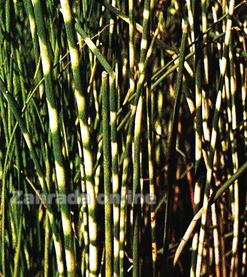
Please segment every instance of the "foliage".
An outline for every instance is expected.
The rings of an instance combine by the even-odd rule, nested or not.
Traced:
[[[246,148],[247,126],[246,91],[247,83],[246,67],[247,1],[222,1],[107,0],[55,1],[25,0],[21,1],[1,0],[0,16],[0,176],[1,208],[0,231],[1,251],[0,276],[157,276],[246,276],[246,231]]]

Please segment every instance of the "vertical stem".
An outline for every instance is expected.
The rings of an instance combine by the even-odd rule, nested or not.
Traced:
[[[114,277],[119,276],[119,205],[118,201],[119,189],[118,163],[118,155],[119,149],[118,151],[117,132],[117,98],[115,86],[115,78],[113,74],[110,77],[110,115],[111,137],[111,142],[112,164],[112,178],[113,194],[115,200],[113,204],[114,235],[114,239],[113,243],[114,247]],[[116,195],[116,200],[115,198]]]
[[[196,105],[195,128],[195,177],[196,175],[194,194],[194,211],[197,211],[200,203],[202,182],[201,174],[198,173],[200,164],[202,157],[202,76],[201,78],[202,70],[202,63],[201,59],[202,55],[202,36],[200,28],[201,23],[200,16],[200,11],[201,7],[199,1],[193,1],[194,10],[193,13],[193,20],[194,34],[196,39],[198,39],[198,43],[194,46],[195,50],[194,68],[195,72],[195,101]],[[195,270],[196,257],[196,253],[198,237],[198,233],[195,233],[192,243],[192,256],[191,273],[191,277],[194,276]]]
[[[88,208],[89,218],[88,222],[89,226],[89,265],[90,277],[97,276],[98,262],[97,237],[96,212],[96,203],[94,186],[93,167],[93,159],[91,151],[90,141],[91,141],[86,112],[86,101],[85,97],[83,93],[82,80],[82,75],[80,69],[80,64],[79,51],[76,43],[74,27],[72,23],[72,14],[70,5],[68,0],[60,0],[65,25],[67,38],[69,47],[71,63],[75,87],[75,97],[77,105],[80,125],[81,136],[83,147],[83,154],[85,170],[85,174],[86,186],[87,192],[90,197],[90,200],[88,204]]]
[[[119,271],[120,277],[124,277],[124,252],[125,234],[126,210],[126,206],[127,184],[128,170],[130,154],[130,147],[132,136],[128,133],[126,143],[125,155],[123,163],[123,171],[122,176],[121,193],[120,216],[119,244]],[[128,0],[129,25],[129,68],[130,72],[129,87],[129,93],[133,92],[135,88],[134,77],[134,61],[135,57],[134,46],[134,29],[133,4],[133,0]],[[133,121],[131,121],[128,129],[132,131]]]
[[[213,233],[213,242],[214,240],[213,247],[214,254],[215,270],[215,275],[216,277],[220,277],[221,276],[221,272],[220,255],[220,244],[218,226],[218,222],[216,210],[215,204],[214,203],[211,207],[212,215]]]
[[[84,199],[80,210],[80,217],[79,226],[78,231],[79,229],[79,242],[80,244],[83,237],[84,248],[82,251],[82,259],[81,264],[82,262],[81,269],[82,269],[81,274],[86,276],[87,277],[89,276],[89,240],[88,227],[88,223],[87,204],[85,200]],[[85,172],[85,168],[83,164],[83,157],[81,145],[79,140],[77,140],[79,156],[81,160],[80,163],[80,173],[82,178],[81,183],[81,189],[83,194],[86,195],[86,189]],[[80,137],[79,133],[77,137]]]
[[[103,132],[103,153],[104,187],[104,198],[105,202],[104,207],[105,216],[104,214],[105,224],[105,277],[113,277],[112,270],[112,256],[113,258],[112,251],[112,220],[111,201],[110,196],[111,190],[111,186],[110,161],[110,145],[109,110],[109,105],[108,84],[107,86],[108,80],[108,74],[104,71],[102,74],[102,110]]]
[[[138,190],[140,190],[140,142],[141,128],[142,116],[143,100],[141,96],[138,100],[138,94],[136,94],[137,110],[136,110],[134,130],[134,144],[133,167],[133,194],[134,206],[133,213],[134,211],[133,218],[134,226],[133,249],[133,272],[132,277],[138,277],[140,273],[140,262],[139,247],[140,217],[140,208],[139,203],[135,203],[135,196]],[[149,25],[148,25],[150,13],[149,9],[150,7],[150,0],[144,0],[143,21],[143,30],[141,42],[139,69],[141,74],[145,73],[145,57],[147,52],[148,42],[148,29]]]
[[[136,203],[136,195],[137,193],[140,189],[140,140],[142,120],[143,99],[144,98],[140,97],[138,102],[136,114],[135,118],[134,139],[134,144],[133,167],[133,192],[134,210],[133,208],[134,216],[134,226],[133,249],[133,272],[132,277],[136,277],[140,276],[140,264],[139,245],[140,219],[140,202]]]
[[[130,79],[130,91],[133,92],[135,87],[134,78],[134,66],[135,57],[134,38],[134,33],[135,27],[134,16],[134,12],[133,7],[134,9],[133,0],[129,0],[128,6],[129,10],[128,9],[129,15],[129,61]]]
[[[148,89],[146,97],[147,122],[148,144],[148,161],[149,183],[149,190],[151,202],[155,197],[155,183],[154,170],[153,153],[152,126],[153,126],[152,121],[152,112],[151,108],[153,104],[152,98],[151,91],[152,90]],[[157,254],[156,233],[156,220],[154,214],[155,207],[153,203],[151,203],[151,211],[150,215],[151,225],[151,238],[152,242],[151,246],[152,258],[152,264],[153,276],[156,276],[156,266]]]
[[[236,99],[235,101],[236,92],[236,88],[235,79],[236,81],[234,66],[234,61],[232,45],[232,37],[230,40],[229,52],[230,74],[231,75],[230,80],[230,96],[231,96],[230,100],[231,106],[229,107],[231,111],[231,117],[232,121],[231,124],[230,137],[232,153],[233,171],[233,175],[238,170],[239,164],[237,149],[237,139],[233,135],[232,130],[236,130],[237,126]],[[233,277],[238,276],[238,263],[239,265],[238,256],[239,232],[239,187],[237,179],[233,186],[233,200],[232,207],[233,221],[234,219],[233,226],[233,230],[232,253],[230,273],[230,276]]]
[[[112,179],[112,185],[114,201],[113,206],[113,244],[114,266],[113,274],[115,277],[119,276],[119,205],[118,201],[119,189],[118,163],[118,153],[117,130],[117,95],[115,78],[116,74],[110,73],[110,85],[109,89],[110,91],[110,116],[111,138],[111,147]],[[115,61],[115,56],[113,57],[112,49],[114,48],[113,38],[114,32],[114,19],[111,18],[110,22],[109,39],[109,46],[110,46],[108,50],[110,58]],[[112,5],[115,6],[116,4],[116,0],[112,0]]]

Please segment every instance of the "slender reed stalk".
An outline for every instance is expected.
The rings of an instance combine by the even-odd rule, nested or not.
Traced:
[[[109,107],[109,103],[108,80],[108,75],[105,71],[102,74],[102,109],[103,131],[103,139],[104,171],[104,197],[105,205],[104,203],[105,210],[104,208],[105,216],[105,276],[109,277],[113,275],[113,269],[112,260],[113,254],[112,243],[113,245],[112,236],[112,211],[110,195],[111,191],[111,182],[110,163],[110,159],[111,155],[110,150],[110,139],[109,112],[110,108]]]
[[[95,223],[95,219],[96,203],[94,186],[93,167],[93,160],[92,155],[90,149],[90,135],[87,121],[86,108],[86,100],[84,94],[83,95],[82,83],[79,54],[78,48],[76,44],[75,36],[75,32],[72,21],[72,14],[70,5],[68,0],[61,1],[60,0],[62,11],[66,29],[66,33],[70,52],[71,63],[73,74],[75,86],[75,97],[77,104],[81,135],[83,147],[83,157],[85,162],[84,164],[85,168],[86,188],[87,192],[90,196],[91,200],[88,207],[89,209],[89,238],[90,242],[89,247],[89,266],[90,276],[96,276],[97,270],[98,253],[96,243],[97,245],[97,227]]]
[[[198,174],[202,160],[202,75],[202,46],[201,48],[202,40],[202,34],[200,28],[201,24],[200,15],[200,10],[203,9],[198,1],[192,1],[194,6],[193,13],[193,23],[194,31],[193,35],[198,39],[198,43],[194,46],[195,52],[194,60],[195,80],[195,101],[196,107],[195,105],[196,110],[195,123],[195,177],[196,175],[194,194],[194,210],[197,211],[200,203],[202,184],[202,179],[200,178],[200,174]],[[195,270],[196,254],[198,239],[198,234],[196,233],[193,238],[192,243],[192,260],[190,276],[195,276]],[[205,18],[205,13],[202,17]]]
[[[137,105],[135,119],[134,131],[134,135],[133,172],[133,198],[135,202],[135,197],[137,193],[140,189],[140,147],[140,141],[142,120],[143,98],[141,97],[137,98],[139,94],[136,94],[136,99]],[[140,218],[139,203],[136,205],[134,202],[134,220],[133,218],[134,226],[133,249],[133,272],[132,276],[135,277],[140,276],[140,261],[139,246]],[[139,68],[140,72],[145,74],[144,69],[145,56],[147,51],[148,39],[148,25],[150,13],[149,12],[150,0],[145,0],[144,4],[143,17],[143,30],[141,42],[140,57]]]
[[[118,162],[118,152],[119,152],[117,132],[117,101],[118,103],[117,90],[118,86],[116,80],[117,73],[115,69],[115,74],[111,73],[109,82],[110,84],[109,88],[110,96],[109,102],[110,106],[110,117],[111,139],[111,149],[112,179],[112,192],[114,197],[113,210],[113,222],[114,226],[113,231],[113,251],[114,259],[113,276],[119,276],[119,218],[120,214],[119,205],[117,201],[119,192],[119,185]],[[109,37],[109,44],[110,48],[108,50],[108,56],[115,62],[116,57],[113,54],[111,50],[114,46],[113,40],[114,36],[114,29],[115,20],[111,18],[110,22]],[[115,6],[116,2],[117,1],[113,0],[111,5]],[[114,65],[111,67],[114,68]]]

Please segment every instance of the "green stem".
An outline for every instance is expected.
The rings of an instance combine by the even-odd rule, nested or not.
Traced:
[[[74,27],[72,21],[72,14],[70,4],[68,0],[61,0],[60,2],[61,4],[63,17],[65,24],[67,38],[69,47],[71,64],[72,69],[75,88],[74,87],[74,92],[77,105],[80,127],[81,137],[83,148],[83,155],[85,171],[86,188],[87,192],[90,197],[90,200],[88,204],[88,209],[89,217],[88,221],[89,229],[89,270],[92,277],[97,275],[98,263],[97,235],[96,214],[96,201],[94,184],[93,163],[93,158],[90,145],[91,141],[86,110],[86,99],[83,90],[82,83],[83,83],[80,65],[79,51],[77,45],[75,35],[76,35]]]
[[[105,204],[104,202],[105,220],[105,277],[113,277],[112,270],[112,259],[113,255],[112,244],[112,215],[111,200],[110,196],[111,190],[110,157],[110,137],[109,114],[109,95],[107,83],[108,83],[108,74],[104,71],[102,74],[102,110],[103,132],[103,158],[104,180],[104,196]]]

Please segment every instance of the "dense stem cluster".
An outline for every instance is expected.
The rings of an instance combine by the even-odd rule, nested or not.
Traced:
[[[247,243],[246,238],[246,194],[247,80],[246,68],[247,46],[246,1],[208,1],[100,0],[53,1],[27,0],[20,1],[2,0],[0,12],[0,246],[0,276],[68,276],[105,277],[144,276],[224,276],[246,276]]]

